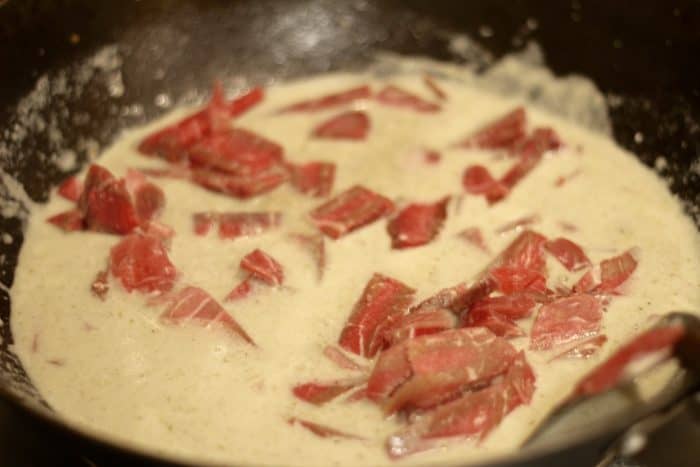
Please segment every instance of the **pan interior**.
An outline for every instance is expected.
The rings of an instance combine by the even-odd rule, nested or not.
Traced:
[[[514,43],[503,45],[490,41],[481,26],[489,22],[498,33],[498,6],[491,12],[473,12],[480,21],[466,19],[466,30],[486,44],[459,49],[454,46],[455,30],[462,30],[439,13],[449,6],[438,5],[434,17],[411,5],[401,6],[393,2],[355,3],[351,6],[333,6],[324,2],[313,3],[312,9],[298,1],[282,7],[272,2],[238,2],[234,5],[213,7],[200,2],[184,2],[175,10],[168,12],[164,4],[153,2],[148,6],[130,5],[134,10],[90,6],[88,2],[65,2],[84,23],[70,22],[61,29],[48,28],[47,36],[28,43],[16,51],[1,50],[3,58],[31,50],[30,59],[18,60],[16,79],[0,94],[2,133],[0,148],[4,183],[2,228],[13,240],[0,244],[3,256],[2,273],[5,285],[11,285],[22,234],[26,206],[46,200],[49,188],[68,173],[72,173],[112,141],[121,129],[141,123],[167,110],[169,105],[200,101],[213,77],[226,74],[225,84],[231,89],[334,69],[360,69],[372,61],[378,50],[422,54],[484,68]],[[637,152],[645,163],[654,165],[670,181],[672,189],[688,202],[688,210],[697,217],[698,185],[697,161],[692,148],[697,103],[685,97],[683,81],[665,95],[654,95],[647,89],[631,89],[603,79],[604,96],[609,109],[613,134],[619,142]],[[11,349],[12,339],[9,325],[10,297],[2,291],[2,378],[9,393],[38,410],[46,410]],[[12,27],[3,28],[4,37],[23,37],[31,21],[50,21],[51,7],[31,2],[36,18],[30,18],[16,2],[0,10],[0,20],[17,19]],[[507,34],[509,40],[534,38],[543,44],[545,58],[558,66],[560,71],[571,71],[576,65],[562,66],[562,60],[543,31],[548,16],[544,13],[531,33]],[[242,37],[257,37],[261,29],[268,31],[269,41],[234,40],[231,29]],[[524,27],[541,12],[524,9],[517,22]],[[338,34],[334,24],[345,16],[351,25]],[[205,44],[212,52],[207,58],[196,52]],[[314,31],[315,43],[309,43],[303,29]],[[389,34],[400,29],[396,24],[410,24],[405,33]],[[143,67],[142,63],[163,63],[158,69]],[[177,43],[180,51],[176,58],[168,49]],[[108,23],[106,37],[96,32]],[[578,71],[587,72],[585,63]]]

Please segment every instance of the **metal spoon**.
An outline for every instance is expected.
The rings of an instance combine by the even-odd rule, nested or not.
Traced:
[[[639,367],[634,371],[627,371],[611,388],[595,394],[571,397],[554,409],[525,441],[523,446],[531,447],[545,445],[588,432],[606,432],[620,435],[608,448],[599,467],[607,466],[619,455],[632,455],[642,449],[649,434],[672,418],[680,410],[690,404],[698,402],[700,385],[700,319],[692,314],[681,312],[672,312],[663,317],[654,329],[682,326],[683,336],[665,351],[660,353],[661,357],[644,367]],[[638,391],[637,382],[652,375],[652,371],[674,357],[678,364],[671,378],[657,393],[645,400]]]

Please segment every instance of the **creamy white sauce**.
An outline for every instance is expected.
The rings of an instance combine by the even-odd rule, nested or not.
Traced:
[[[593,359],[548,362],[556,352],[526,352],[538,378],[532,404],[515,409],[479,447],[468,441],[405,458],[396,465],[477,461],[516,449],[537,422],[571,389],[576,380],[634,333],[653,324],[655,316],[673,310],[700,310],[700,234],[658,177],[608,139],[533,108],[528,108],[529,126],[552,125],[567,145],[547,158],[515,188],[506,201],[489,207],[481,197],[467,195],[450,203],[448,219],[437,240],[426,246],[402,251],[391,250],[384,219],[335,241],[327,241],[327,270],[319,284],[313,258],[286,236],[290,232],[312,232],[306,213],[323,201],[298,194],[287,184],[266,195],[243,201],[216,194],[179,180],[156,179],[168,199],[161,220],[177,230],[169,255],[186,283],[202,287],[220,302],[243,277],[237,269],[241,257],[259,247],[283,264],[287,282],[279,289],[261,287],[251,298],[224,306],[258,343],[257,349],[219,330],[164,325],[157,319],[162,309],[147,306],[144,295],[126,293],[112,277],[107,301],[101,302],[90,293],[89,286],[119,237],[91,232],[64,234],[44,220],[71,205],[57,196],[31,213],[12,292],[12,327],[18,356],[48,404],[72,423],[158,453],[199,461],[281,465],[393,465],[384,452],[384,439],[401,425],[395,419],[384,419],[379,409],[369,402],[345,403],[342,398],[319,408],[294,399],[290,390],[296,383],[349,377],[352,373],[338,369],[321,354],[325,345],[334,343],[371,273],[381,272],[418,289],[418,299],[475,276],[493,258],[455,235],[467,227],[480,227],[493,254],[503,249],[518,233],[496,234],[498,227],[529,214],[539,214],[541,221],[531,227],[549,237],[565,236],[582,245],[594,263],[636,246],[641,253],[639,266],[624,288],[625,294],[612,300],[603,317],[603,331],[610,340]],[[310,130],[340,109],[307,114],[276,114],[283,105],[369,82],[376,90],[384,83],[370,76],[344,74],[319,77],[270,88],[264,102],[235,122],[283,145],[289,161],[329,161],[338,165],[333,194],[359,183],[397,201],[435,201],[447,194],[462,195],[461,175],[466,165],[483,164],[498,177],[513,161],[486,151],[453,149],[449,145],[524,101],[499,97],[460,83],[440,81],[449,97],[439,114],[424,114],[363,100],[348,107],[368,111],[372,131],[364,143],[310,139]],[[257,237],[230,240],[193,235],[192,212],[281,209],[285,210],[283,228]],[[153,124],[125,133],[98,161],[121,177],[129,167],[161,167],[163,162],[142,157],[134,149],[144,135],[188,113],[182,109]],[[320,438],[284,421],[294,415],[366,437],[365,441]],[[399,76],[387,80],[430,99],[431,95],[417,76]],[[423,146],[440,150],[443,157],[438,165],[425,165],[415,153]],[[550,284],[565,270],[549,257]],[[555,189],[556,178],[577,171],[581,174]],[[527,348],[528,337],[510,341],[518,348]],[[564,231],[561,221],[578,226],[575,232]],[[529,331],[530,322],[520,322]]]

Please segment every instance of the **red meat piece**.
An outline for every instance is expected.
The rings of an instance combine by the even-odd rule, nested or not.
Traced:
[[[165,196],[163,192],[159,187],[148,181],[145,175],[139,171],[134,169],[128,169],[124,179],[127,190],[131,196],[137,215],[142,222],[151,220],[158,216],[165,205]]]
[[[450,197],[446,197],[441,200],[434,203],[426,204],[410,204],[399,212],[397,216],[390,221],[387,228],[392,240],[392,248],[399,249],[420,246],[428,243],[437,236],[442,227],[447,216],[447,205],[449,201]]]
[[[461,283],[449,288],[443,289],[432,296],[424,300],[410,309],[411,313],[442,308],[447,309],[458,315],[469,309],[472,304],[488,296],[493,290],[493,283],[489,280],[478,280],[469,286],[465,283]]]
[[[321,123],[313,130],[312,134],[315,138],[328,139],[365,140],[370,128],[370,120],[366,113],[361,111],[348,111],[331,118]]]
[[[544,259],[543,248],[546,238],[535,232],[527,230],[521,233],[506,249],[501,252],[472,285],[468,286],[464,283],[443,290],[410,309],[413,311],[422,309],[445,308],[450,310],[459,316],[463,315],[474,303],[488,296],[495,288],[497,284],[489,274],[494,269],[505,267],[527,269],[543,273],[546,265]]]
[[[142,223],[139,229],[145,235],[154,237],[160,240],[164,245],[169,246],[169,242],[175,234],[175,232],[173,228],[157,221],[147,221]]]
[[[47,219],[48,222],[67,232],[85,230],[82,212],[76,209],[72,209],[52,216]]]
[[[191,180],[195,183],[209,190],[238,198],[244,199],[256,196],[274,189],[284,182],[288,179],[288,173],[286,169],[282,164],[272,165],[267,169],[253,173],[241,175],[228,173],[216,170],[204,169],[196,169],[191,171]]]
[[[614,293],[619,286],[626,282],[636,269],[638,263],[631,250],[616,256],[602,261],[599,268],[595,268],[586,272],[578,281],[574,286],[574,291],[579,292]]]
[[[406,408],[413,409],[427,409],[444,402],[471,388],[487,383],[507,370],[516,356],[516,351],[506,340],[496,336],[488,329],[479,327],[456,329],[406,340],[392,347],[380,355],[368,382],[368,397],[381,404],[387,414]]]
[[[248,277],[240,283],[233,288],[226,297],[225,300],[226,302],[239,300],[243,299],[247,297],[251,294],[253,289],[251,277]]]
[[[561,140],[557,133],[551,128],[547,127],[536,128],[526,139],[520,141],[520,142],[514,150],[516,154],[523,158],[539,157],[544,153],[551,150],[558,150],[562,145]]]
[[[255,105],[263,99],[264,93],[263,88],[253,88],[247,93],[229,102],[223,101],[223,93],[220,87],[215,87],[210,104],[205,108],[187,117],[175,124],[167,127],[147,136],[138,147],[139,152],[145,155],[158,156],[170,162],[179,162],[186,159],[192,146],[215,131],[223,130],[228,127],[226,120],[240,115]]]
[[[292,391],[296,398],[318,406],[330,401],[342,394],[357,386],[357,382],[312,383],[297,384]]]
[[[521,328],[511,320],[505,316],[497,313],[488,308],[481,307],[479,308],[472,308],[465,316],[464,327],[484,327],[488,329],[498,336],[505,338],[513,338],[525,335]]]
[[[289,165],[291,185],[300,192],[315,197],[324,197],[330,194],[333,185],[335,174],[335,164],[322,162],[312,162],[302,165]]]
[[[436,112],[441,110],[440,105],[427,101],[394,85],[388,85],[379,92],[376,96],[377,101],[385,105],[391,106],[402,107],[421,112]]]
[[[229,332],[243,339],[251,345],[255,345],[252,339],[226,310],[203,289],[191,286],[187,286],[169,297],[169,305],[161,316],[161,320],[169,324],[182,325],[194,322],[203,325],[206,329],[216,326],[221,326]]]
[[[337,365],[341,368],[349,370],[360,371],[364,371],[367,369],[360,365],[353,360],[347,356],[338,348],[334,346],[325,346],[323,353],[326,357]]]
[[[597,299],[589,295],[578,294],[556,300],[541,307],[534,322],[531,332],[531,349],[544,350],[594,335],[599,332],[602,318],[601,306]]]
[[[544,293],[547,289],[546,284],[546,277],[541,273],[536,270],[518,267],[505,266],[494,268],[489,272],[489,277],[494,281],[496,290],[500,291],[507,295],[518,292],[528,291],[532,291]]]
[[[544,236],[536,232],[530,230],[526,230],[519,235],[493,262],[490,267],[494,268],[502,266],[535,270],[544,273],[546,266],[544,255],[544,246],[547,240]]]
[[[513,362],[501,381],[481,390],[467,393],[454,401],[444,404],[416,419],[408,427],[389,437],[387,441],[387,451],[390,457],[395,459],[437,446],[440,438],[453,437],[468,437],[477,436],[483,440],[492,429],[498,425],[507,414],[520,405],[529,403],[535,390],[536,378],[532,369],[526,360],[524,355],[521,351],[513,360]]]
[[[466,168],[463,174],[462,181],[463,186],[468,193],[479,195],[483,194],[488,199],[499,199],[506,196],[509,191],[508,187],[493,178],[488,169],[480,165],[473,165]]]
[[[84,212],[87,208],[87,193],[93,191],[100,189],[105,184],[113,182],[115,178],[109,170],[97,164],[91,164],[87,172],[83,185],[83,190],[78,201],[78,206],[80,210]]]
[[[568,271],[576,271],[591,265],[591,262],[581,247],[575,243],[565,238],[558,238],[548,241],[545,245],[545,249],[555,257]]]
[[[471,227],[462,231],[458,234],[460,238],[465,240],[481,250],[486,253],[491,252],[486,244],[485,240],[481,231],[478,227]]]
[[[83,189],[83,183],[75,176],[71,176],[65,180],[59,185],[58,190],[58,194],[70,201],[76,202],[80,199]]]
[[[240,128],[234,128],[224,132],[218,132],[202,139],[190,149],[189,159],[194,166],[200,168],[211,168],[232,174],[250,176],[269,170],[271,166],[281,164],[283,157],[283,150],[280,145],[250,131]]]
[[[612,292],[629,279],[629,278],[636,269],[638,263],[630,250],[620,255],[602,261],[600,265],[600,284],[597,286],[596,291],[605,292]]]
[[[364,85],[358,87],[310,100],[299,102],[286,107],[281,110],[283,112],[309,112],[322,110],[347,104],[357,100],[371,97],[371,90],[369,86]]]
[[[226,106],[228,110],[228,114],[229,118],[234,118],[239,116],[246,112],[263,100],[265,95],[264,88],[258,86],[252,88],[248,91],[233,99],[227,102]]]
[[[164,178],[172,178],[186,180],[192,179],[192,171],[187,167],[176,165],[172,165],[162,168],[154,168],[142,167],[134,170],[149,177]]]
[[[140,220],[132,202],[131,197],[127,190],[125,181],[112,178],[102,181],[93,181],[93,174],[97,172],[101,173],[101,169],[93,172],[94,164],[88,172],[88,176],[79,205],[81,206],[87,228],[91,230],[119,234],[126,234],[130,232],[140,224]]]
[[[362,437],[344,432],[331,427],[295,417],[291,417],[286,421],[291,425],[298,424],[321,438],[334,437],[359,440],[365,439]]]
[[[592,270],[588,270],[584,275],[579,278],[579,279],[573,287],[573,291],[579,293],[585,293],[593,291],[595,288],[597,283],[594,274]]]
[[[470,314],[476,311],[483,310],[503,316],[511,320],[515,320],[529,317],[537,303],[531,294],[525,293],[514,294],[494,297],[487,297],[475,303],[470,310]]]
[[[128,233],[138,225],[139,221],[131,200],[125,180],[118,180],[106,169],[96,164],[92,164],[88,170],[81,195],[78,201],[78,206],[83,214],[85,223],[88,229],[120,234]]]
[[[259,249],[256,249],[245,256],[240,263],[240,267],[251,274],[255,278],[271,286],[282,285],[284,278],[284,274],[282,266],[273,258]]]
[[[154,237],[134,233],[125,237],[110,250],[110,272],[120,280],[125,289],[129,292],[136,290],[143,293],[157,292],[161,293],[171,290],[174,284],[177,274],[176,268],[170,261],[165,248],[160,240]]]
[[[392,201],[361,186],[356,185],[314,209],[310,214],[313,223],[325,234],[332,238],[336,239],[346,234],[370,223],[390,213],[394,207]]]
[[[137,215],[142,221],[146,220],[150,220],[158,216],[165,204],[165,196],[162,190],[157,186],[151,183],[147,183],[138,188],[134,195],[134,203]]]
[[[457,144],[462,147],[475,147],[483,149],[511,149],[520,141],[525,137],[527,115],[522,107],[518,107],[507,114],[490,123],[478,130],[473,134]]]
[[[212,91],[212,95],[209,103],[205,110],[209,123],[211,132],[216,132],[226,130],[229,126],[229,118],[225,94],[221,81],[215,80]]]
[[[415,290],[396,280],[380,274],[374,274],[366,286],[360,298],[355,305],[351,314],[339,338],[339,343],[341,347],[349,351],[367,358],[373,357],[383,346],[383,330],[392,325],[406,310],[412,301]]]
[[[478,165],[473,165],[466,168],[463,174],[462,183],[466,191],[472,194],[483,194],[488,192],[493,189],[493,187],[496,181],[485,167]]]
[[[211,127],[208,113],[205,109],[189,116],[174,125],[166,127],[147,136],[138,146],[138,150],[141,154],[159,157],[173,163],[182,161],[186,159],[189,148],[198,141],[210,133]]]
[[[413,338],[419,336],[438,333],[450,329],[455,328],[457,321],[456,317],[451,311],[441,308],[430,310],[424,309],[419,312],[415,312],[407,314],[398,319],[391,327],[385,330],[384,335],[384,340],[389,346],[394,345],[404,340]]]
[[[490,203],[494,203],[503,199],[512,188],[540,163],[543,155],[546,151],[557,149],[561,146],[561,142],[557,134],[552,129],[546,128],[538,128],[513,151],[517,155],[518,159],[510,169],[503,175],[499,181],[500,185],[507,189],[500,192],[494,190],[486,194],[487,199]]]
[[[673,348],[684,336],[686,331],[682,325],[672,324],[664,326],[653,328],[635,337],[623,346],[604,362],[579,381],[569,398],[595,395],[603,392],[626,380],[633,378],[649,368],[666,360],[672,355]],[[632,365],[643,360],[647,363],[631,372]]]
[[[412,377],[413,371],[408,357],[407,346],[416,339],[410,339],[404,341],[397,345],[392,346],[382,352],[376,361],[371,373],[367,386],[366,394],[369,399],[376,401],[383,401],[388,399],[395,390]]]
[[[49,221],[64,229],[81,230],[85,227],[90,230],[120,234],[127,234],[145,221],[152,219],[160,210],[165,203],[164,193],[158,187],[148,182],[142,174],[134,170],[129,170],[125,179],[117,179],[106,169],[94,163],[89,169],[85,181],[84,187],[76,188],[77,180],[73,178],[64,183],[59,190],[64,190],[64,195],[77,199],[78,211],[53,217]]]
[[[193,214],[194,231],[196,235],[203,236],[207,235],[211,229],[218,220],[218,214],[211,212],[202,212]]]
[[[367,399],[367,394],[366,387],[361,387],[350,393],[350,394],[345,400],[345,402],[356,402]]]
[[[282,214],[279,212],[233,212],[229,213],[222,213],[218,215],[219,223],[219,229],[218,233],[220,238],[235,238],[243,236],[249,236],[258,235],[268,230],[274,229],[281,224]]]

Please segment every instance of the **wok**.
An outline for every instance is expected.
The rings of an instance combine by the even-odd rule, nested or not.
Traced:
[[[89,0],[0,0],[0,169],[19,182],[33,202],[46,201],[50,188],[67,175],[53,159],[74,149],[80,166],[123,128],[144,122],[166,111],[168,96],[178,103],[197,99],[217,76],[228,85],[259,84],[331,70],[362,68],[380,50],[460,62],[466,59],[450,52],[447,43],[450,33],[465,33],[479,41],[483,51],[471,58],[481,62],[524,47],[532,39],[543,48],[547,63],[556,74],[578,73],[590,77],[606,95],[615,140],[668,179],[671,190],[683,200],[697,224],[700,220],[700,62],[700,3],[694,1],[506,0],[471,1],[261,0],[240,1],[168,0],[97,2]],[[167,462],[69,428],[44,404],[12,350],[10,298],[4,286],[0,292],[0,361],[0,394],[17,417],[16,428],[38,430],[51,436],[44,449],[67,449],[98,465],[154,464]],[[542,450],[516,453],[493,466],[593,465],[621,427],[612,427]],[[0,278],[5,286],[11,286],[22,237],[22,220],[0,215],[0,231],[12,234],[14,243],[0,242]],[[4,187],[12,183],[4,174],[2,198],[13,199]]]

